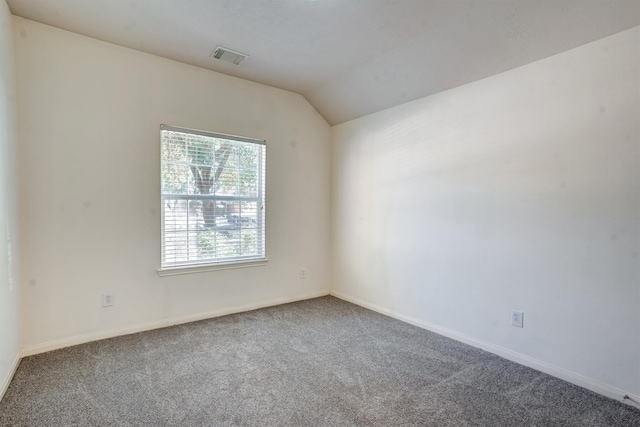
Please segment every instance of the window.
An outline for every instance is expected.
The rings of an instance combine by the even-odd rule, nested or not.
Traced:
[[[183,267],[228,265],[252,261],[265,260],[265,175],[266,145],[265,141],[161,125],[161,200],[162,204],[161,247],[161,270]]]

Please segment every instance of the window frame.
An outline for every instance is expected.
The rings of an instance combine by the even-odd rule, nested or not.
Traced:
[[[160,126],[160,223],[160,266],[157,270],[158,276],[165,276],[219,270],[263,266],[269,261],[266,255],[267,250],[266,239],[266,140],[174,126],[164,124]],[[256,202],[258,211],[256,217],[256,231],[257,235],[256,248],[263,250],[256,255],[251,255],[222,259],[211,258],[210,261],[185,261],[165,266],[165,204],[166,200],[204,200],[250,202]],[[176,132],[191,135],[196,135],[245,143],[249,143],[262,146],[258,159],[257,182],[257,196],[202,194],[173,194],[164,192],[164,183],[163,170],[164,160],[162,155],[164,146],[162,131]]]

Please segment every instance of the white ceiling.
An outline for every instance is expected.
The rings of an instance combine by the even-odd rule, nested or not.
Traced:
[[[6,0],[13,14],[98,39],[231,75],[300,93],[333,125],[492,75],[584,44],[640,24],[640,0],[54,0]],[[243,65],[236,66],[212,59],[210,55],[218,44],[251,55]]]

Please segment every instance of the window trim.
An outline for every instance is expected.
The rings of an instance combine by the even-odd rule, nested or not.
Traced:
[[[163,124],[159,126],[161,131],[163,130],[183,133],[187,133],[199,135],[209,137],[215,138],[235,140],[243,142],[253,143],[266,146],[266,140],[261,139],[257,139],[234,135],[229,134],[217,133],[213,132],[180,127],[172,126]]]
[[[197,265],[188,265],[175,267],[157,268],[157,275],[161,277],[206,272],[232,269],[236,269],[266,266],[270,259],[264,258],[262,259],[256,259],[241,261],[218,263],[219,264]]]
[[[262,209],[266,203],[266,196],[262,191],[266,190],[263,178],[266,174],[265,166],[261,160],[258,165],[258,187],[261,191],[257,197],[232,196],[225,195],[193,194],[194,195],[164,194],[162,190],[162,167],[160,169],[160,202],[161,206],[160,225],[161,240],[160,249],[160,266],[156,271],[159,277],[232,269],[249,268],[267,265],[269,260],[266,256],[266,211],[257,217],[258,227],[261,231],[264,242],[264,250],[262,258],[250,257],[245,259],[237,258],[230,260],[214,260],[208,263],[198,264],[186,262],[182,265],[162,266],[164,233],[164,215],[162,210],[165,199],[186,200],[205,200],[209,199],[226,200],[237,200],[263,202]],[[261,145],[266,149],[266,140],[194,129],[160,124],[160,149],[162,153],[162,131],[170,131],[184,133]],[[162,157],[159,164],[162,166]]]

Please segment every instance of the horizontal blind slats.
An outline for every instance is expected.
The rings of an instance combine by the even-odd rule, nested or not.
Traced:
[[[206,265],[265,258],[265,217],[264,213],[266,144],[246,138],[239,138],[204,132],[193,132],[163,125],[161,132],[162,214],[162,267],[173,267],[185,265]]]

